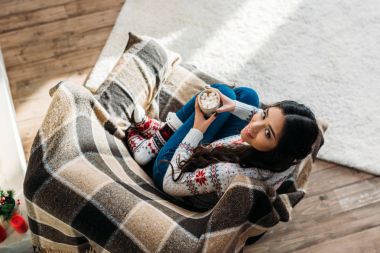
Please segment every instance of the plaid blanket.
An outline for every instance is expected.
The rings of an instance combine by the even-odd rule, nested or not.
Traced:
[[[281,222],[290,221],[293,207],[303,198],[307,181],[315,158],[323,142],[323,136],[326,126],[320,125],[320,132],[312,153],[297,166],[294,172],[277,191],[262,182],[243,176],[236,176],[226,192],[210,210],[197,210],[157,189],[151,179],[132,158],[123,141],[125,129],[129,126],[129,118],[136,102],[134,94],[122,92],[115,78],[97,90],[96,95],[81,85],[67,82],[61,82],[51,89],[52,102],[33,143],[24,184],[24,190],[33,245],[42,251],[75,252],[240,252],[247,243],[253,243],[270,228]],[[165,85],[158,96],[148,95],[152,102],[156,101],[160,110],[153,109],[151,114],[163,119],[168,111],[177,109],[185,100],[180,91],[185,88],[187,97],[191,96],[198,90],[187,85],[174,89],[177,76],[185,74],[199,80],[207,81],[202,72],[185,65],[178,65],[175,72],[165,77]],[[183,82],[188,82],[190,78],[179,78]]]

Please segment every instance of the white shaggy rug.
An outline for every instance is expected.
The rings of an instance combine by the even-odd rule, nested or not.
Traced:
[[[155,37],[172,50],[181,54],[183,61],[191,63],[211,74],[242,86],[251,86],[257,90],[263,102],[273,102],[285,99],[292,99],[309,105],[319,118],[326,120],[329,124],[325,144],[321,150],[319,157],[326,160],[335,162],[380,175],[380,49],[380,0],[353,0],[347,1],[329,0],[313,1],[289,0],[285,1],[271,0],[264,1],[258,0],[191,0],[127,0],[121,12],[111,35],[87,84],[91,86],[103,80],[112,68],[127,42],[128,32]]]

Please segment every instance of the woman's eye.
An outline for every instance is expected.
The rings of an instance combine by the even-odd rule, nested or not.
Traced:
[[[265,129],[265,134],[268,139],[271,137],[270,131],[267,129]]]

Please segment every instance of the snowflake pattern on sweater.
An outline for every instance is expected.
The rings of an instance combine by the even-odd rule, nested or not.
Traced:
[[[198,183],[200,185],[205,184],[206,186],[207,182],[207,179],[205,175],[205,170],[203,169],[201,170],[199,170],[195,176],[195,180],[197,184]]]
[[[196,169],[194,172],[185,172],[179,180],[173,182],[172,175],[177,178],[181,172],[177,163],[177,158],[179,162],[187,160],[192,155],[193,151],[199,144],[203,138],[203,134],[199,129],[191,128],[176,150],[172,158],[171,163],[173,166],[173,170],[167,169],[166,173],[163,180],[163,190],[170,195],[180,197],[204,194],[212,192],[216,192],[219,197],[221,197],[232,181],[233,177],[240,173],[252,178],[265,181],[276,189],[280,186],[282,182],[291,175],[295,167],[294,165],[282,172],[277,173],[265,170],[254,168],[242,168],[237,163],[221,162],[212,164],[205,167]],[[235,110],[231,113],[244,120],[249,121],[255,113],[261,110],[253,106],[236,101],[236,105]],[[239,135],[233,135],[210,143],[211,147],[215,147],[223,145],[234,144],[243,144],[250,145],[242,140]]]

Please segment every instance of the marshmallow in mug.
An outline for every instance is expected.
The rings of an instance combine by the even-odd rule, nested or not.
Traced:
[[[205,115],[208,116],[209,116],[216,111],[216,110],[220,105],[220,97],[218,93],[211,88],[208,88],[201,92],[199,96],[199,102],[200,108]]]

